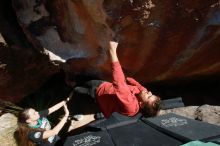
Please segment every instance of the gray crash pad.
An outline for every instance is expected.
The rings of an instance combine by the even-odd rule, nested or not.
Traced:
[[[169,114],[168,114],[152,118],[142,118],[142,119],[145,123],[150,125],[156,129],[167,134],[176,138],[182,141],[187,142],[194,140],[201,140],[208,141],[212,139],[214,138],[212,137],[218,138],[216,137],[220,136],[220,126],[215,125],[204,122],[199,121],[187,118],[176,114],[171,113]]]

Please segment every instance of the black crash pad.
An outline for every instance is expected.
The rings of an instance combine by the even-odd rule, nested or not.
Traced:
[[[185,106],[183,102],[181,97],[177,97],[177,98],[168,99],[164,100],[161,101],[161,109],[164,109],[162,110],[166,109],[170,109],[180,107],[184,107]]]
[[[107,119],[98,120],[93,122],[88,125],[89,128],[94,128],[98,129],[103,130],[109,129],[117,127],[124,125],[125,125],[137,122],[142,115],[143,114],[139,113],[136,115],[132,117],[130,117],[120,114],[116,112],[115,112]]]
[[[214,142],[212,143],[220,144],[220,136],[214,136],[216,137],[209,138],[207,141]]]
[[[209,139],[213,139],[213,137],[217,137],[220,136],[220,126],[215,125],[204,122],[199,121],[191,119],[178,115],[171,113],[169,114],[168,114],[152,118],[142,118],[143,121],[158,130],[174,137],[184,142],[188,142],[194,140],[200,140],[209,141]]]
[[[138,115],[134,117],[128,117],[117,113],[113,113],[111,117],[109,119],[96,121],[91,125],[97,128],[95,132],[90,129],[91,127],[90,128],[86,129],[91,131],[85,133],[74,136],[68,137],[65,142],[63,146],[92,146],[90,145],[99,146],[113,146],[111,145],[118,146],[178,146],[182,144],[182,142],[159,131],[158,131],[140,120],[139,119],[142,115]]]
[[[160,132],[156,130],[150,126],[140,121],[124,126],[113,128],[108,130],[109,134],[111,135],[112,139],[116,146],[178,146],[182,144],[183,143],[179,141]]]
[[[97,146],[114,146],[114,144],[113,144],[111,139],[109,135],[106,131],[101,131],[97,132],[87,132],[79,135],[73,136],[68,137],[65,142],[63,146],[94,146],[92,145]]]
[[[89,132],[74,136],[71,136],[67,138],[64,144],[64,146],[178,146],[182,144],[183,143],[179,141],[160,132],[154,129],[150,126],[140,121],[135,123],[134,123],[123,126],[112,128],[112,129],[95,132]]]

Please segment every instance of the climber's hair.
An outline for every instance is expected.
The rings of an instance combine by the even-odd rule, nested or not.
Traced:
[[[39,129],[35,129],[31,128],[27,125],[26,120],[29,119],[29,115],[28,113],[30,109],[30,108],[26,109],[25,109],[18,114],[18,119],[17,124],[18,122],[18,127],[14,134],[15,138],[17,142],[18,146],[35,146],[35,145],[30,139],[29,141],[28,134],[31,131],[36,131],[38,130],[39,132]]]
[[[146,104],[144,104],[144,106],[141,110],[142,114],[146,117],[152,117],[157,116],[160,110],[161,104],[161,100],[159,96],[154,95],[156,98],[154,102],[153,101],[152,105]]]

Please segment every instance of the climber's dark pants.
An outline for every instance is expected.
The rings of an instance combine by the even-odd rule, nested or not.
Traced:
[[[74,88],[74,92],[76,93],[83,94],[87,95],[94,99],[95,103],[96,101],[96,91],[97,87],[98,87],[104,82],[106,81],[100,80],[91,80],[89,81],[88,81],[84,84],[82,86],[78,86]]]

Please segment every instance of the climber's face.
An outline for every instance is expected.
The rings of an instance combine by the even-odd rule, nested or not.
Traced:
[[[28,118],[28,120],[33,122],[34,121],[38,120],[40,117],[39,113],[34,109],[30,108],[28,111],[29,120]]]
[[[149,91],[150,92],[146,91],[141,91],[139,94],[139,98],[140,106],[142,107],[144,105],[152,106],[155,101],[157,98],[158,97],[154,95]]]

